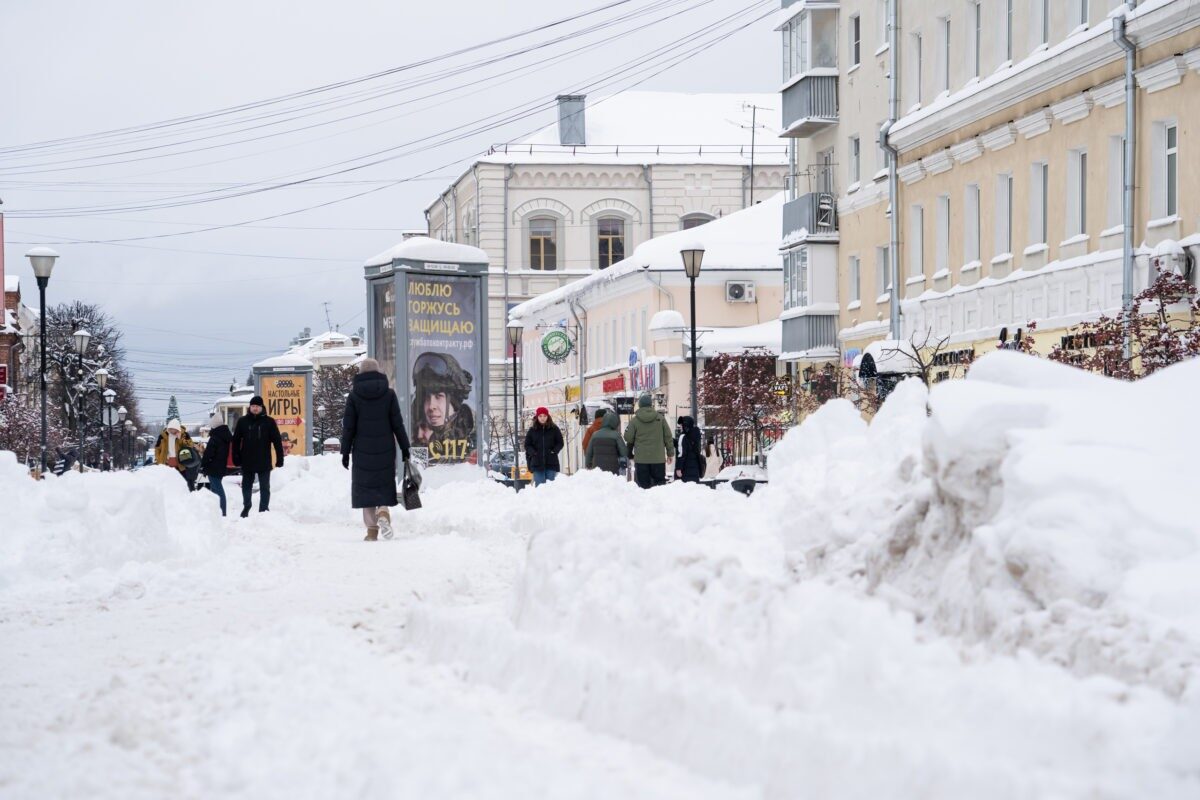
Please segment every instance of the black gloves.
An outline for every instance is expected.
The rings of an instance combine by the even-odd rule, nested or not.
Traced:
[[[348,470],[350,465],[350,455],[348,452],[342,454],[342,466]]]

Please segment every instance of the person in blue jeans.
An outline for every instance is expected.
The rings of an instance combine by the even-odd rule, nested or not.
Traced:
[[[233,434],[219,415],[213,415],[209,422],[209,439],[201,460],[201,469],[209,478],[208,487],[219,499],[222,516],[227,514],[227,502],[222,480],[228,473],[231,461],[230,447],[233,440]]]
[[[524,444],[527,465],[533,477],[534,487],[539,486],[548,481],[553,481],[560,470],[558,454],[563,449],[564,441],[561,431],[551,418],[546,407],[537,407],[534,421],[526,434]]]

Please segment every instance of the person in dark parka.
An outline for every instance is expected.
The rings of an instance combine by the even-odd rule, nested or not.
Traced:
[[[253,396],[249,404],[248,413],[238,420],[233,436],[233,463],[242,469],[243,519],[250,513],[254,481],[258,479],[260,490],[259,513],[269,511],[270,491],[270,474],[273,463],[275,467],[282,468],[285,455],[279,429],[274,419],[266,414],[262,396]]]
[[[392,526],[389,508],[398,504],[396,473],[396,446],[399,445],[404,463],[410,460],[410,444],[397,396],[375,359],[367,358],[361,362],[347,401],[343,417],[341,446],[343,467],[349,469],[353,460],[351,492],[352,507],[362,509],[364,522],[367,529],[365,541],[376,541],[381,531],[385,539],[392,537]]]
[[[549,411],[544,406],[536,409],[534,422],[526,433],[524,444],[527,466],[533,476],[534,487],[539,486],[548,481],[553,481],[560,470],[559,453],[564,448],[564,441],[561,431],[549,416]]]
[[[209,438],[201,460],[201,469],[209,478],[208,489],[218,496],[222,517],[227,514],[227,498],[221,481],[228,472],[233,434],[219,415],[213,415],[210,420]]]
[[[700,432],[692,416],[682,416],[678,419],[682,432],[678,444],[678,457],[676,463],[676,477],[685,482],[698,482],[703,474],[703,456]]]
[[[628,458],[628,450],[619,430],[620,419],[616,412],[603,416],[601,428],[593,434],[585,451],[585,464],[588,469],[596,468],[615,474],[620,474],[623,461]]]

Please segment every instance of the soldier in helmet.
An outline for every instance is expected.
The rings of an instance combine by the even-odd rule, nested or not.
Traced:
[[[471,390],[472,376],[462,368],[453,356],[445,353],[427,352],[419,356],[413,366],[414,401],[411,411],[413,422],[413,446],[429,448],[431,459],[464,460],[474,448],[475,425],[472,410],[466,403]]]

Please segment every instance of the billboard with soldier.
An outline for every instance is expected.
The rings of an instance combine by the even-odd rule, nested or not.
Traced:
[[[478,278],[409,274],[407,278],[408,376],[411,381],[411,403],[408,418],[412,447],[426,449],[431,465],[476,461],[478,442],[476,424],[480,382],[476,371],[482,368],[482,342],[477,304]]]

